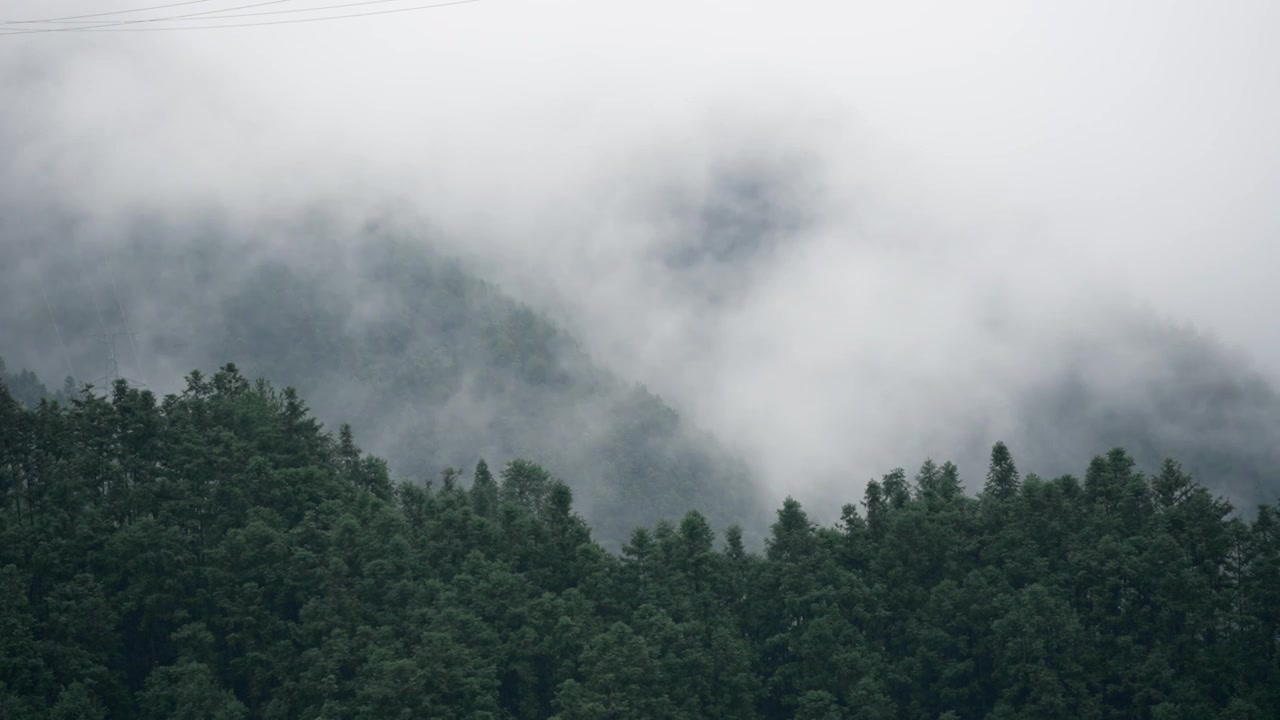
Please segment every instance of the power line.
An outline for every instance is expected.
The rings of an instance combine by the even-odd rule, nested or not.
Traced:
[[[230,8],[225,10],[209,11],[209,13],[218,13],[199,18],[201,20],[218,20],[251,17],[291,14],[315,12],[381,4],[392,2],[406,2],[406,0],[364,0],[360,2],[349,2],[341,4],[313,7],[234,14],[224,15],[219,13],[229,12],[235,8]],[[90,24],[95,21],[50,21],[49,24]]]
[[[145,18],[133,20],[125,20],[108,22],[80,28],[41,28],[26,30],[19,30],[0,34],[16,35],[27,34],[37,34],[76,31],[83,31],[101,28],[109,28],[121,26],[189,19],[209,15],[278,4],[295,1],[293,0],[268,0],[237,6],[232,7],[158,18]]]
[[[230,24],[142,28],[121,28],[120,25],[130,25],[139,22],[165,22],[175,18],[168,18],[143,21],[114,23],[109,25],[85,27],[72,27],[6,32],[0,31],[0,36],[60,32],[153,32],[239,28],[327,21],[419,11],[478,2],[481,0],[455,0],[453,1],[405,8],[313,18],[301,18],[282,20]],[[362,4],[374,4],[381,0],[374,0]],[[212,21],[220,18],[205,18]],[[211,13],[230,11],[221,11],[211,11]]]
[[[117,15],[151,11],[196,4],[201,4],[215,0],[188,0],[184,2],[180,2],[128,10],[121,10],[106,12],[37,20],[10,20],[0,21],[0,24],[43,24]]]

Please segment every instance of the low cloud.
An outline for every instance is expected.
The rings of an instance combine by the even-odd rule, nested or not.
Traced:
[[[654,390],[737,449],[758,472],[769,496],[854,499],[868,476],[927,457],[963,459],[969,479],[981,475],[981,448],[1000,438],[1023,440],[1030,467],[1062,464],[1049,432],[1029,431],[1061,382],[1083,382],[1101,413],[1151,407],[1147,379],[1177,365],[1188,347],[1145,329],[1189,323],[1213,337],[1216,372],[1271,381],[1280,374],[1279,296],[1270,289],[1279,220],[1271,207],[1280,176],[1280,59],[1266,31],[1280,21],[1275,3],[1080,3],[1054,8],[1012,3],[942,4],[653,2],[610,7],[578,0],[482,3],[396,17],[245,30],[0,37],[0,88],[8,99],[0,128],[0,208],[7,291],[77,292],[73,274],[110,266],[131,287],[149,282],[128,272],[137,232],[161,233],[177,256],[199,246],[202,228],[245,240],[244,252],[304,263],[315,252],[348,252],[371,223],[457,257],[564,323],[599,361]],[[165,310],[130,291],[133,328],[143,334],[164,323]],[[143,360],[156,385],[174,383],[178,362],[162,355]],[[1241,428],[1270,443],[1270,425],[1256,418]],[[90,4],[65,0],[40,10],[69,14]],[[69,343],[83,346],[88,328],[66,328]],[[296,231],[314,216],[326,224],[312,236]],[[352,310],[353,319],[379,311],[373,301]]]

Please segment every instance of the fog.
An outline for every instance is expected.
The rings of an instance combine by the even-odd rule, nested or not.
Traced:
[[[1280,236],[1280,51],[1273,42],[1280,6],[1273,2],[882,3],[673,1],[483,0],[418,12],[293,25],[151,32],[53,32],[0,37],[0,247],[4,264],[55,293],[71,284],[48,278],[48,256],[113,266],[129,284],[130,237],[141,221],[163,224],[176,247],[199,239],[183,230],[215,219],[256,244],[245,250],[305,260],[318,246],[287,231],[321,208],[334,238],[374,221],[415,233],[563,323],[601,364],[650,388],[741,453],[771,496],[855,499],[867,477],[929,457],[957,459],[971,484],[981,477],[980,448],[1006,437],[1028,470],[1080,471],[1087,457],[1061,458],[1055,443],[1089,446],[1094,428],[1046,426],[1040,413],[1065,377],[1086,386],[1094,409],[1071,416],[1076,423],[1118,407],[1166,427],[1150,452],[1173,455],[1191,430],[1146,397],[1154,381],[1182,382],[1188,355],[1265,396],[1280,372],[1280,295],[1271,289]],[[130,8],[125,0],[4,4],[5,21]],[[1248,417],[1218,418],[1217,427],[1240,428],[1233,441],[1275,447],[1280,421],[1251,405]],[[173,385],[180,371],[153,357],[138,364],[152,385]],[[76,219],[34,248],[28,228],[54,214]],[[135,291],[128,312],[140,335],[158,310]],[[195,26],[191,20],[105,30]]]

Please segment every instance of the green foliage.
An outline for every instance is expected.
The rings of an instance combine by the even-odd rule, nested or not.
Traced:
[[[247,709],[231,692],[220,687],[217,678],[207,665],[195,662],[186,662],[173,666],[158,667],[147,677],[145,690],[139,694],[138,703],[142,711],[142,717],[157,720],[239,720],[247,716]]]
[[[1016,495],[1019,483],[1019,473],[1008,448],[1003,442],[999,442],[992,448],[989,468],[983,493],[987,497],[994,501],[1006,500]]]
[[[121,383],[109,395],[27,407],[0,390],[0,718],[258,718],[804,718],[814,720],[973,718],[1272,718],[1280,709],[1280,518],[1264,505],[1248,523],[1171,462],[1147,479],[1120,449],[1092,461],[1084,479],[1019,477],[1007,447],[997,445],[981,498],[965,497],[954,465],[925,462],[911,483],[900,468],[867,485],[864,517],[847,504],[836,528],[817,527],[794,498],[783,502],[761,555],[747,552],[740,528],[729,527],[720,550],[712,523],[700,512],[634,530],[618,556],[604,551],[574,509],[572,489],[540,465],[517,459],[494,475],[482,460],[469,485],[456,469],[444,472],[440,486],[390,483],[384,464],[361,451],[349,426],[325,434],[296,393],[246,381],[232,365],[209,377],[193,372],[183,393],[161,399]]]

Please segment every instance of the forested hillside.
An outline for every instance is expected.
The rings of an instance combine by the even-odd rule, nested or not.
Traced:
[[[332,426],[349,422],[371,448],[388,461],[394,478],[434,479],[447,468],[469,466],[480,456],[502,461],[531,456],[572,484],[585,515],[598,525],[602,542],[616,550],[632,529],[697,508],[718,524],[741,523],[757,538],[768,516],[747,468],[710,437],[687,424],[662,399],[599,368],[569,335],[535,312],[418,242],[398,242],[376,231],[346,245],[317,230],[308,252],[273,253],[270,242],[237,240],[228,232],[211,230],[197,242],[174,245],[165,229],[135,231],[132,247],[113,256],[131,258],[129,266],[86,252],[27,259],[39,265],[48,287],[8,293],[12,300],[0,314],[0,355],[19,353],[27,367],[41,362],[46,379],[64,365],[82,381],[104,386],[104,335],[135,331],[136,341],[117,334],[113,353],[120,376],[159,387],[178,386],[185,369],[237,362],[251,377],[267,376],[312,398],[317,416]]]
[[[1021,400],[1019,429],[1009,441],[1036,449],[1035,466],[1056,472],[1070,472],[1079,457],[1121,444],[1149,472],[1157,471],[1163,458],[1173,453],[1214,492],[1225,494],[1242,507],[1280,502],[1280,478],[1273,469],[1280,466],[1280,395],[1264,375],[1209,337],[1186,328],[1164,326],[1142,317],[1116,318],[1115,326],[1069,348],[1066,373],[1040,380]]]
[[[848,382],[833,382],[829,394],[784,399],[787,404],[741,403],[745,407],[713,429],[739,445],[729,449],[679,416],[671,406],[697,408],[699,397],[672,396],[670,403],[599,366],[568,332],[480,277],[473,268],[437,254],[420,234],[353,228],[324,213],[248,232],[212,217],[176,223],[141,218],[111,228],[69,220],[66,212],[32,212],[6,204],[0,226],[18,261],[0,265],[0,353],[12,367],[32,369],[65,396],[68,373],[103,388],[115,356],[117,374],[167,393],[189,368],[236,362],[252,377],[266,376],[309,397],[318,419],[351,424],[370,451],[387,459],[393,478],[436,479],[446,467],[470,467],[481,456],[497,463],[532,456],[574,487],[580,509],[603,543],[617,550],[632,528],[699,509],[715,524],[741,523],[750,542],[768,527],[767,510],[789,489],[822,506],[814,512],[832,520],[845,483],[860,484],[877,469],[859,455],[846,468],[770,464],[767,450],[754,456],[734,425],[805,434],[782,419],[791,413],[831,416],[833,406],[850,408],[848,415],[813,429],[805,437],[826,450],[855,435],[867,442],[884,417],[886,428],[910,422],[933,440],[906,457],[936,453],[976,465],[995,438],[1007,438],[1025,460],[1050,475],[1072,471],[1080,459],[1114,446],[1126,447],[1144,472],[1157,473],[1161,459],[1174,454],[1211,490],[1246,508],[1280,499],[1280,398],[1268,378],[1210,339],[1141,314],[1114,312],[1106,321],[1057,333],[1016,367],[1030,379],[990,379],[991,387],[963,418],[950,418],[946,390],[902,407],[870,401],[858,390],[870,381],[851,365]],[[682,254],[670,261],[686,285],[715,295],[768,258],[749,254],[760,226],[775,214],[765,202],[760,216],[717,212],[698,224],[695,238],[711,244],[693,256],[713,255],[712,272]],[[688,369],[674,362],[655,371],[654,382],[675,379]],[[728,373],[756,352],[745,344],[736,356],[723,359]],[[16,394],[29,402],[32,378],[10,380]],[[777,398],[757,387],[741,387],[741,398]],[[911,444],[882,427],[886,455],[895,443]],[[792,378],[761,375],[761,383],[786,387]],[[788,334],[761,328],[782,349]],[[858,326],[829,328],[832,334],[860,334]],[[1004,418],[998,427],[980,427],[984,417]],[[754,195],[731,199],[750,210]]]
[[[66,397],[61,393],[51,393],[34,372],[29,370],[9,371],[2,357],[0,357],[0,382],[6,386],[14,399],[18,402],[33,408],[43,400],[65,401]]]
[[[393,483],[383,462],[362,453],[348,428],[325,434],[296,393],[249,381],[230,366],[210,377],[190,374],[184,393],[162,399],[119,382],[109,395],[26,407],[0,388],[0,667],[0,717],[25,718],[710,718],[1045,718],[1273,718],[1280,714],[1280,524],[1272,507],[1242,521],[1170,461],[1155,477],[1142,476],[1121,449],[1091,461],[1082,479],[1021,477],[1005,445],[994,447],[984,487],[976,498],[963,493],[955,466],[926,462],[913,476],[896,469],[872,484],[835,527],[815,527],[796,501],[783,503],[762,554],[748,553],[737,530],[720,531],[698,513],[634,532],[619,556],[604,551],[575,511],[570,488],[528,460],[446,475],[433,485]]]

